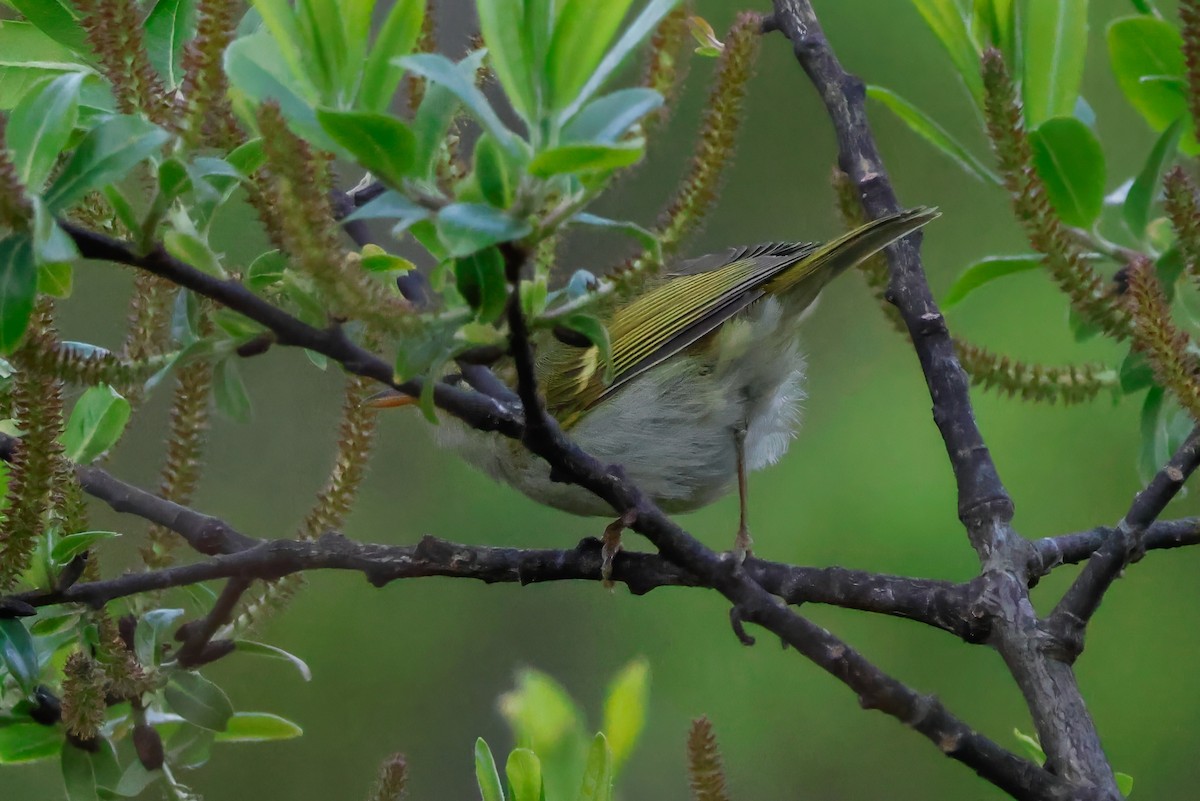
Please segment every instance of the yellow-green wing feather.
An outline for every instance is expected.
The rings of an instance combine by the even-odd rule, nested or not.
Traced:
[[[918,209],[875,220],[826,244],[779,243],[732,250],[686,263],[635,299],[617,308],[606,323],[612,345],[613,381],[605,385],[597,348],[578,348],[556,343],[541,355],[539,373],[549,410],[568,426],[593,405],[641,373],[691,345],[766,294],[789,295],[805,287],[808,304],[829,279],[938,216],[936,210]]]

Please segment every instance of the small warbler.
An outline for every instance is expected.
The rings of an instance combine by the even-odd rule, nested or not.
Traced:
[[[547,336],[535,342],[537,377],[548,411],[578,445],[602,462],[622,465],[626,476],[667,512],[686,512],[707,505],[737,485],[741,508],[733,553],[743,559],[751,544],[747,520],[746,473],[776,463],[785,454],[798,426],[805,360],[798,341],[798,322],[829,280],[939,216],[938,210],[917,207],[867,223],[827,243],[777,243],[738,248],[688,261],[657,277],[642,293],[600,313],[611,338],[612,378],[606,382],[598,349]],[[539,502],[578,515],[611,516],[611,506],[577,485],[552,480],[549,466],[513,439],[474,430],[457,419],[444,417],[436,439],[493,478],[507,483]],[[605,530],[602,572],[607,583],[625,520],[617,520]],[[376,408],[413,403],[410,397],[388,390],[369,401]],[[511,379],[511,366],[501,362],[494,367],[499,375]]]

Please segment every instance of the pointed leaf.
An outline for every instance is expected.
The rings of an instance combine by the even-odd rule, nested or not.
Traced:
[[[1119,791],[1123,796],[1128,797],[1132,792],[1134,784],[1134,780],[1132,776],[1128,774],[1120,772],[1115,772],[1114,777]]]
[[[149,786],[164,776],[162,770],[148,771],[138,759],[133,759],[126,768],[113,790],[115,794],[122,797],[131,798],[139,796]]]
[[[227,696],[219,687],[197,673],[185,671],[173,673],[170,682],[164,691],[164,698],[172,710],[189,722],[202,728],[216,732],[224,731],[233,715],[233,708]]]
[[[503,313],[507,304],[508,286],[505,276],[503,258],[496,248],[489,247],[455,261],[455,282],[458,290],[477,313],[477,319],[484,323],[491,323]]]
[[[88,464],[117,443],[131,414],[130,402],[108,385],[101,385],[88,389],[80,398],[73,409],[62,438],[66,458],[78,464]]]
[[[465,203],[456,203],[445,207],[438,212],[437,221],[439,236],[451,256],[465,256],[494,244],[519,239],[532,231],[530,224],[522,220],[516,220],[498,209],[483,204]]]
[[[78,54],[86,54],[90,52],[87,42],[86,33],[78,21],[78,16],[70,0],[5,0],[27,20],[48,36]]]
[[[1035,168],[1045,185],[1048,198],[1062,221],[1069,225],[1087,228],[1098,218],[1103,206],[1106,180],[1104,155],[1096,136],[1085,124],[1073,117],[1057,117],[1047,121],[1029,133]]]
[[[1122,210],[1125,221],[1130,231],[1136,238],[1141,239],[1145,236],[1151,209],[1157,195],[1161,176],[1175,154],[1183,130],[1184,118],[1180,118],[1170,125],[1159,138],[1152,149],[1142,169],[1129,187]]]
[[[36,295],[38,274],[34,258],[32,243],[28,236],[11,235],[0,240],[0,354],[10,354],[20,342],[26,332],[33,309]]]
[[[39,675],[37,654],[33,639],[23,623],[16,619],[0,619],[0,662],[26,694],[31,694],[37,682]]]
[[[1024,255],[1022,256],[1005,256],[989,257],[973,264],[963,271],[947,291],[941,302],[942,308],[947,309],[959,303],[972,292],[985,284],[1005,276],[1036,269],[1041,266],[1041,257],[1036,255]]]
[[[477,738],[474,750],[474,759],[476,776],[482,801],[505,801],[501,781],[490,749],[487,744],[482,738]]]
[[[268,644],[239,639],[234,642],[238,652],[290,662],[300,674],[304,681],[311,681],[312,673],[306,662],[299,657],[283,649]]]
[[[216,734],[215,742],[260,742],[291,739],[301,736],[303,732],[302,728],[294,722],[270,713],[258,712],[236,712],[228,721],[226,728]]]
[[[63,537],[56,542],[51,552],[51,560],[60,565],[68,563],[76,556],[84,552],[101,540],[112,539],[120,536],[118,532],[108,531],[87,531],[71,534]]]
[[[1159,18],[1148,16],[1134,16],[1117,20],[1110,24],[1107,31],[1107,40],[1112,71],[1122,91],[1130,102],[1155,131],[1163,131],[1174,121],[1187,113],[1185,94],[1169,81],[1147,79],[1157,77],[1184,80],[1185,68],[1181,35],[1175,26]]]
[[[562,0],[559,9],[547,56],[546,73],[549,83],[551,108],[563,108],[574,99],[603,58],[628,11],[633,4],[633,0],[608,0],[599,3],[592,0]]]
[[[610,801],[612,790],[612,757],[603,733],[597,733],[589,750],[583,780],[576,801]]]
[[[410,53],[418,40],[424,19],[425,0],[396,0],[379,30],[369,55],[364,65],[359,95],[362,106],[369,110],[380,112],[387,110],[404,71],[393,63],[395,58]]]
[[[1023,64],[1022,94],[1026,123],[1029,128],[1035,128],[1051,118],[1073,114],[1083,75],[1087,43],[1087,22],[1088,0],[1035,0],[1023,4],[1021,17]]]
[[[145,31],[145,46],[149,59],[170,90],[182,83],[181,59],[184,45],[194,33],[195,22],[196,0],[158,0],[146,18],[144,25]]]
[[[65,73],[49,81],[39,89],[27,93],[12,111],[6,131],[7,143],[21,182],[33,192],[39,191],[61,155],[77,121],[80,92],[85,75],[79,72]]]
[[[605,701],[602,729],[606,734],[611,750],[614,776],[618,773],[631,753],[644,727],[649,689],[650,670],[648,661],[640,657],[629,663],[616,678],[610,687]]]
[[[910,102],[888,89],[870,84],[867,88],[867,96],[881,102],[913,131],[950,158],[969,174],[985,182],[998,186],[1002,184],[1000,177],[957,141],[935,121]]]
[[[583,335],[598,349],[600,361],[603,367],[605,383],[612,381],[613,367],[610,338],[607,330],[598,318],[584,314],[574,314],[560,321],[562,325]]]
[[[476,6],[482,34],[490,55],[493,68],[514,110],[528,123],[534,122],[536,116],[538,91],[535,85],[539,73],[535,66],[540,63],[528,49],[528,39],[525,30],[540,21],[530,15],[523,0],[477,0]]]
[[[328,135],[355,157],[358,163],[390,186],[398,188],[414,166],[416,142],[413,132],[400,120],[387,115],[371,112],[355,112],[321,108],[316,111],[318,121]]]
[[[979,57],[971,40],[964,17],[956,0],[914,0],[917,9],[946,51],[968,90],[977,103],[982,105],[983,91]]]
[[[475,84],[473,79],[463,75],[454,63],[440,54],[416,54],[393,60],[396,64],[443,86],[453,94],[500,145],[511,152],[516,152],[515,136],[500,119],[483,93]]]
[[[125,176],[135,166],[149,156],[171,137],[166,131],[140,117],[130,116],[115,116],[101,123],[87,134],[76,148],[71,158],[44,196],[47,204],[54,213],[61,212],[89,191],[117,181]]]
[[[541,766],[539,759],[533,751],[526,748],[517,748],[510,753],[506,765],[506,775],[512,795],[512,801],[541,801],[544,795]]]
[[[641,143],[629,145],[608,145],[581,143],[563,145],[538,153],[529,163],[528,170],[531,175],[543,178],[566,173],[584,173],[608,171],[631,165],[641,159],[645,148]]]
[[[229,420],[240,423],[244,423],[250,420],[252,409],[250,399],[236,362],[230,358],[224,358],[214,366],[213,391],[217,409]]]
[[[51,727],[36,723],[17,723],[0,727],[0,765],[11,765],[32,762],[57,755],[63,744],[63,733],[55,727]]]
[[[563,142],[585,142],[595,144],[614,144],[645,116],[663,105],[662,95],[652,89],[636,87],[619,90],[591,101],[579,112],[563,130],[562,137]]]
[[[98,801],[97,780],[89,754],[81,748],[69,744],[60,750],[60,766],[64,787],[68,801]]]

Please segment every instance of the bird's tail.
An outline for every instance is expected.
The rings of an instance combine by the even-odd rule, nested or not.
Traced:
[[[873,220],[822,245],[791,268],[781,273],[767,284],[766,289],[770,294],[782,295],[802,286],[810,290],[812,298],[830,280],[847,269],[857,265],[892,243],[922,227],[941,214],[936,208],[918,207]]]

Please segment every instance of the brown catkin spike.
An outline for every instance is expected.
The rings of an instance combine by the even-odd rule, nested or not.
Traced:
[[[170,363],[170,356],[161,354],[138,360],[125,359],[111,352],[99,350],[83,351],[57,341],[38,339],[30,342],[27,357],[39,372],[55,376],[66,383],[89,385],[110,384],[126,395],[152,375]]]
[[[397,753],[388,757],[381,763],[377,780],[368,797],[368,801],[401,801],[407,794],[407,762],[405,756],[401,753]]]
[[[311,277],[330,303],[333,316],[342,319],[359,319],[384,331],[398,331],[404,323],[409,306],[399,295],[375,280],[341,250],[328,194],[331,185],[329,156],[312,152],[311,147],[289,130],[277,104],[267,103],[259,107],[257,115],[272,180],[269,191],[274,204],[264,204],[277,219],[285,250],[300,269]]]
[[[134,284],[129,303],[127,333],[120,352],[121,357],[133,361],[144,360],[163,352],[168,334],[172,305],[177,288],[165,279],[138,269],[134,275]]]
[[[62,719],[68,733],[82,741],[94,740],[104,722],[106,707],[105,699],[107,682],[104,673],[96,661],[82,651],[75,651],[67,659],[63,669],[62,702]]]
[[[426,2],[420,35],[414,48],[414,53],[432,53],[437,52],[437,23],[435,3],[431,0]],[[408,100],[408,106],[410,113],[415,115],[424,97],[426,85],[424,79],[411,73],[406,73],[405,78],[406,92]]]
[[[694,801],[729,801],[721,755],[716,740],[711,723],[705,716],[692,721],[687,743],[689,783]]]
[[[1152,264],[1148,259],[1138,259],[1128,270],[1128,299],[1133,321],[1133,337],[1136,349],[1147,357],[1158,384],[1169,390],[1194,419],[1200,421],[1200,360],[1194,355],[1193,344],[1188,334],[1175,326],[1170,316],[1170,309]]]
[[[227,94],[229,86],[223,64],[224,51],[233,39],[236,25],[237,5],[233,0],[200,0],[196,8],[196,34],[185,46],[181,59],[184,76],[181,84],[178,100],[181,110],[183,134],[188,145],[207,144],[229,151],[243,142],[244,136]]]
[[[680,5],[663,18],[652,35],[644,58],[641,85],[658,92],[664,99],[664,104],[658,111],[647,117],[643,124],[647,127],[664,125],[668,120],[672,106],[687,74],[690,63],[686,46],[690,39],[687,22],[693,11],[694,3],[689,1]]]
[[[988,134],[1017,219],[1024,229],[1031,246],[1043,256],[1043,263],[1053,279],[1084,319],[1097,325],[1107,334],[1117,339],[1124,339],[1131,333],[1128,316],[1113,287],[1109,287],[1087,262],[1085,255],[1054,212],[1047,197],[1045,188],[1033,165],[1032,152],[1023,125],[1020,106],[1017,101],[1015,88],[999,51],[991,47],[983,53],[983,77],[985,88],[985,112]]]
[[[159,496],[183,505],[190,503],[201,478],[203,450],[207,439],[209,419],[209,404],[213,381],[213,365],[207,360],[197,360],[186,365],[178,370],[170,416],[166,458],[160,474]],[[152,525],[148,533],[148,544],[140,550],[147,568],[155,569],[167,566],[173,561],[173,552],[179,543],[179,536],[164,526]]]
[[[7,117],[0,114],[0,233],[4,230],[23,230],[27,228],[33,212],[32,206],[25,194],[25,188],[19,179],[14,165],[6,147],[6,133]]]
[[[152,120],[161,124],[166,122],[169,109],[164,88],[148,57],[143,37],[143,22],[141,13],[134,0],[75,0],[75,5],[81,15],[81,23],[102,71],[112,86],[118,109],[126,115],[142,111]]]
[[[1173,226],[1179,251],[1183,257],[1187,273],[1195,280],[1200,281],[1200,205],[1198,205],[1195,185],[1182,168],[1177,166],[1168,171],[1164,178],[1164,208]]]
[[[46,518],[62,452],[59,440],[63,426],[61,386],[53,377],[36,371],[23,356],[33,340],[53,339],[52,320],[52,304],[44,298],[35,310],[24,344],[13,355],[13,414],[24,433],[15,448],[9,467],[7,502],[3,521],[0,525],[0,591],[7,590],[29,565],[31,556],[45,530]]]
[[[1183,44],[1183,50],[1186,66],[1187,88],[1186,95],[1189,109],[1191,113],[1194,134],[1200,139],[1200,3],[1195,0],[1181,0],[1179,6]]]
[[[1112,389],[1118,383],[1115,371],[1105,365],[1092,363],[1077,365],[1047,366],[1022,362],[956,338],[954,343],[959,360],[974,384],[1032,401],[1061,402],[1069,405],[1090,400],[1103,390]]]

